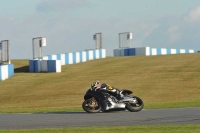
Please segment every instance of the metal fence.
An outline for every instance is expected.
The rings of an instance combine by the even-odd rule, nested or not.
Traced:
[[[1,62],[2,58],[2,45],[0,41],[0,62]],[[0,63],[0,64],[1,64],[1,63]]]
[[[0,43],[0,61],[3,62],[9,62],[10,64],[9,50],[10,44],[9,40],[2,40]]]
[[[46,46],[46,38],[38,37],[32,39],[33,53],[33,59],[35,59],[42,58],[43,54],[42,46]]]
[[[119,48],[129,48],[131,45],[132,33],[128,32],[122,32],[124,33],[119,33]]]
[[[97,49],[102,48],[102,34],[100,33],[95,33],[97,34],[93,35],[93,39],[95,40],[95,48]]]

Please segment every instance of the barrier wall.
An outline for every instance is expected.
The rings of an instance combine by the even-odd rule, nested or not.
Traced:
[[[60,60],[29,60],[29,71],[32,72],[61,72],[61,64]]]
[[[29,71],[32,72],[61,72],[61,65],[74,64],[81,62],[85,62],[91,60],[103,58],[107,57],[106,56],[106,50],[104,49],[97,49],[93,50],[90,50],[77,52],[61,54],[50,55],[42,57],[42,59],[33,60],[29,60]]]
[[[14,65],[12,64],[9,64],[5,65],[0,65],[0,81],[2,81],[11,77],[14,75]]]
[[[114,49],[114,56],[128,56],[143,55],[148,55],[146,56],[150,55],[150,48],[148,47],[142,47],[138,48],[132,48],[118,49]]]
[[[59,60],[61,61],[61,65],[76,64],[76,63],[85,62],[91,60],[103,58],[107,57],[106,56],[106,50],[104,49],[94,49],[96,50],[91,50],[85,51],[75,52],[62,54],[48,55],[43,57],[42,60]]]
[[[131,48],[119,49],[115,49],[113,50],[114,56],[136,56],[143,55],[147,56],[156,55],[160,55],[175,54],[191,53],[197,53],[198,51],[199,50],[187,49],[176,49],[160,48],[155,48],[145,47],[141,47],[139,48]]]
[[[192,53],[197,53],[198,51],[199,50],[187,49],[174,49],[160,48],[151,48],[150,55],[162,55],[173,54],[177,54]]]

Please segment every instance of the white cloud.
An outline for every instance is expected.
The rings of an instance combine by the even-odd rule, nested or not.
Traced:
[[[174,43],[176,41],[180,39],[181,35],[181,33],[174,33],[170,34],[170,43]]]
[[[173,25],[175,26],[170,26],[167,30],[168,35],[169,33],[169,42],[172,43],[173,43],[179,40],[181,36],[181,34],[179,30],[181,28],[179,26]]]
[[[3,21],[3,20],[6,21],[4,20],[9,21],[14,21],[14,18],[13,18],[9,16],[7,16],[0,14],[0,20]]]
[[[113,21],[114,25],[111,22],[110,25],[107,27],[113,27],[115,31],[113,32],[117,33],[126,32],[130,32],[132,33],[132,37],[131,44],[132,46],[136,46],[138,47],[142,46],[143,42],[145,39],[147,37],[155,30],[159,27],[159,24],[154,23],[140,22],[132,20],[119,20],[121,19]],[[109,30],[108,32],[110,32]]]
[[[42,2],[37,5],[36,10],[39,12],[49,12],[60,11],[64,10],[73,9],[77,7],[80,7],[84,5],[89,1],[85,0],[43,0]]]
[[[159,24],[142,24],[138,27],[140,27],[143,33],[144,37],[148,37],[153,31],[159,27]]]
[[[179,30],[179,26],[172,26],[168,28],[168,33],[173,33]]]
[[[198,6],[190,10],[186,16],[185,16],[184,20],[187,22],[200,22],[200,6]]]

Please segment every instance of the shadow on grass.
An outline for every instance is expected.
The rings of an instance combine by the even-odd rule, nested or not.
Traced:
[[[29,71],[29,66],[24,66],[22,67],[16,68],[14,69],[14,73],[28,73]]]

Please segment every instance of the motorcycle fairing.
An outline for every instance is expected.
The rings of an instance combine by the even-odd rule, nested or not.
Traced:
[[[102,107],[103,111],[105,111],[109,110],[123,108],[124,110],[125,106],[125,103],[121,102],[119,103],[117,99],[104,91],[95,91],[88,89],[88,90],[85,95],[84,97],[85,101],[86,99],[94,97],[97,101],[98,100]]]

